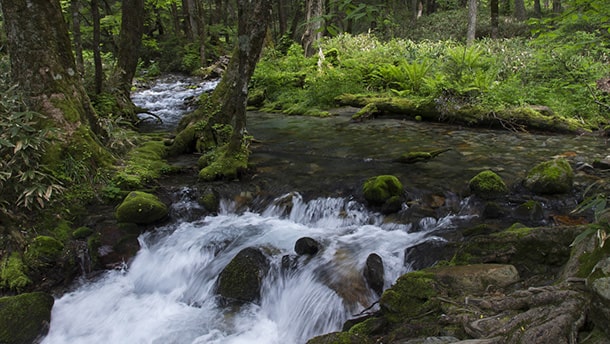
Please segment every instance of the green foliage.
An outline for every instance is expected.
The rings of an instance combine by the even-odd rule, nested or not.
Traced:
[[[13,252],[2,261],[0,268],[0,287],[19,292],[23,290],[32,283],[31,279],[27,276],[27,269],[21,257],[17,252]]]
[[[0,115],[3,119],[0,123],[0,189],[4,191],[0,195],[0,212],[5,213],[12,213],[21,209],[43,208],[51,199],[54,195],[62,191],[62,187],[57,180],[41,165],[41,161],[47,147],[53,135],[53,130],[39,127],[40,123],[47,121],[44,116],[28,109],[21,97],[13,87],[7,88],[4,84],[0,93]]]
[[[595,222],[596,222],[606,225],[602,227],[598,226],[590,226],[576,237],[571,245],[574,246],[595,232],[600,248],[603,248],[608,237],[608,225],[610,221],[610,208],[607,207],[608,203],[608,198],[604,192],[598,192],[592,195],[588,195],[591,190],[596,186],[597,182],[594,182],[588,186],[583,193],[584,200],[571,212],[574,213],[579,213],[590,212],[593,214]]]

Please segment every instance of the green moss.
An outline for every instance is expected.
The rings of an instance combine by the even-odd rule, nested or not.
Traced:
[[[226,145],[218,148],[213,152],[200,159],[200,167],[205,166],[200,171],[198,176],[201,181],[210,181],[222,179],[229,180],[237,179],[243,172],[247,170],[248,164],[248,159],[249,153],[244,147],[240,152],[234,153],[229,152]]]
[[[124,222],[144,224],[153,223],[167,216],[168,212],[167,206],[163,203],[154,195],[148,193],[137,191],[131,191],[117,208],[115,215],[119,222]]]
[[[127,154],[125,165],[114,177],[113,182],[118,188],[131,190],[142,189],[147,184],[160,177],[165,173],[169,172],[173,169],[165,160],[167,149],[163,141],[156,138],[150,138],[152,139],[136,147]]]
[[[94,233],[94,231],[88,227],[83,226],[78,228],[72,232],[72,237],[75,239],[85,239]]]
[[[531,170],[529,172],[524,182],[526,187],[536,193],[543,194],[552,194],[568,192],[572,187],[574,174],[572,168],[567,160],[562,158],[543,162],[537,165]]]
[[[384,292],[380,301],[380,305],[384,315],[391,323],[398,323],[404,321],[405,319],[420,316],[432,310],[440,308],[440,304],[436,298],[437,294],[437,290],[433,274],[421,271],[416,271],[401,276],[392,287]]]
[[[375,341],[363,335],[346,332],[335,332],[327,334],[315,337],[307,341],[307,344],[362,344],[375,343]]]
[[[3,288],[7,288],[10,290],[19,292],[23,290],[33,282],[30,279],[27,275],[27,269],[21,257],[17,252],[13,252],[11,255],[3,260],[0,272],[0,284]]]
[[[53,297],[45,293],[30,293],[9,297],[4,297],[0,298],[0,343],[9,344],[27,344],[32,343],[41,335],[46,334],[51,316],[51,310],[54,303]]]
[[[525,236],[531,233],[537,229],[535,228],[528,227],[522,224],[517,222],[512,225],[504,231],[496,234],[497,235],[515,235],[520,238]]]
[[[71,238],[72,229],[69,222],[65,220],[60,220],[59,222],[52,231],[52,236],[60,241],[65,243],[66,242]]]
[[[370,178],[363,184],[363,193],[366,201],[374,205],[381,205],[395,196],[401,197],[403,194],[403,185],[397,177],[390,175],[382,175]]]
[[[595,249],[589,252],[585,252],[578,257],[579,265],[577,276],[583,278],[589,278],[593,279],[606,276],[599,275],[600,272],[593,273],[593,270],[597,263],[603,259],[610,257],[610,246],[607,242],[603,247],[596,245]],[[596,231],[592,231],[591,236],[596,235]]]
[[[24,258],[27,265],[32,268],[38,268],[56,263],[61,257],[63,252],[64,246],[60,241],[52,237],[46,236],[38,236],[31,241],[25,252]]]
[[[211,192],[207,192],[200,197],[199,202],[201,205],[205,207],[205,209],[211,212],[215,212],[218,211],[219,206],[219,202],[218,197],[215,193],[210,191]]]
[[[475,176],[469,181],[469,188],[474,194],[486,199],[493,198],[506,193],[508,189],[501,177],[492,171],[487,170],[479,173]]]

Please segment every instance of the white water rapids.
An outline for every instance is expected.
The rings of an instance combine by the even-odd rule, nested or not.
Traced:
[[[339,198],[316,199],[305,204],[297,194],[293,199],[291,209],[273,206],[260,214],[248,212],[236,215],[226,203],[221,214],[190,222],[177,222],[140,236],[141,249],[133,261],[122,270],[108,271],[96,281],[86,283],[56,300],[53,310],[50,332],[43,342],[48,344],[107,343],[164,343],[304,343],[313,336],[342,329],[343,322],[366,307],[358,302],[374,302],[375,296],[363,285],[362,270],[367,256],[373,252],[382,257],[385,270],[385,288],[389,287],[398,276],[408,270],[403,261],[405,248],[425,240],[430,231],[451,225],[448,217],[445,221],[428,221],[426,230],[409,234],[409,225],[384,224],[381,216],[369,213],[356,203]],[[220,272],[241,249],[252,246],[262,248],[272,261],[271,268],[265,279],[260,304],[252,304],[240,308],[220,306],[215,293],[215,283]],[[298,257],[298,268],[291,270],[281,269],[281,258],[286,255],[294,255],[294,242],[305,235],[316,239],[324,247],[314,258]]]

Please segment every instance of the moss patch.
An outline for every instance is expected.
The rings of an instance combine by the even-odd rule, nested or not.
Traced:
[[[479,173],[475,176],[469,181],[469,190],[476,195],[485,199],[490,199],[504,194],[509,190],[501,177],[492,171],[487,170]]]
[[[528,174],[524,181],[524,185],[533,192],[539,194],[550,194],[565,193],[571,190],[573,182],[574,173],[572,168],[567,160],[562,158],[543,162],[535,166]]]
[[[143,224],[153,223],[167,216],[168,214],[168,207],[163,203],[154,195],[147,193],[138,191],[134,191],[129,193],[122,203],[118,207],[115,214],[118,221],[121,222],[125,222]]]
[[[366,201],[374,205],[382,205],[395,196],[401,197],[403,193],[403,185],[397,177],[390,175],[382,175],[370,178],[363,184],[363,193]]]
[[[3,260],[0,270],[0,287],[19,292],[23,290],[32,283],[31,279],[26,275],[27,269],[20,255],[16,251]]]
[[[24,258],[27,265],[32,268],[37,268],[54,264],[61,258],[64,247],[62,243],[53,237],[45,236],[38,236],[31,241],[26,250]]]
[[[165,144],[161,139],[151,138],[151,140],[140,145],[128,153],[124,166],[116,175],[112,181],[120,188],[131,190],[141,189],[147,184],[158,178],[163,174],[172,170],[171,166],[164,160],[167,152]]]
[[[51,316],[51,310],[54,303],[53,297],[44,293],[31,293],[10,297],[6,297],[0,298],[0,343],[9,344],[26,344],[33,343],[37,337],[46,334]]]
[[[198,176],[201,181],[212,181],[221,179],[232,180],[239,178],[239,176],[247,170],[249,153],[244,147],[240,152],[234,153],[229,152],[226,145],[218,148],[200,158],[199,163],[201,169]]]
[[[437,289],[433,274],[419,271],[420,272],[412,272],[401,276],[392,287],[384,292],[379,303],[386,318],[392,323],[398,323],[410,318],[417,317],[436,309],[440,309],[440,304],[436,298],[437,294]]]

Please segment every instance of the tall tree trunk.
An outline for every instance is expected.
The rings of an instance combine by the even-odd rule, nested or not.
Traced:
[[[562,7],[561,0],[553,0],[552,3],[552,7],[553,13],[561,13],[562,11]]]
[[[94,88],[95,94],[99,94],[102,92],[103,80],[103,75],[102,62],[100,48],[101,33],[100,22],[99,4],[98,0],[91,0],[91,8],[93,24],[93,44],[94,66],[95,71],[94,82]]]
[[[315,43],[321,39],[322,34],[324,7],[324,0],[306,0],[306,28],[301,39],[302,46],[305,52],[305,56],[309,57],[313,55],[315,51]]]
[[[124,97],[129,98],[131,89],[132,82],[136,72],[139,59],[139,51],[141,44],[142,36],[144,28],[144,0],[123,0],[122,5],[122,18],[119,42],[119,47],[117,61],[117,69],[114,74],[118,79],[120,91]]]
[[[466,40],[468,45],[472,44],[476,37],[477,12],[477,0],[469,0],[468,5],[469,3],[468,10],[468,18],[467,35]]]
[[[76,149],[91,149],[99,152],[103,151],[94,134],[102,134],[96,114],[85,91],[77,71],[68,33],[68,28],[63,16],[59,0],[0,0],[6,34],[11,66],[12,79],[27,96],[32,109],[46,115],[49,119],[49,123],[40,123],[41,126],[52,126],[60,129],[57,133],[61,144],[68,145],[77,137],[81,139],[78,145],[89,145],[86,147],[77,145]]]
[[[534,14],[536,18],[540,18],[542,15],[542,11],[541,4],[540,0],[534,0]]]
[[[499,1],[497,0],[490,0],[491,24],[491,37],[495,39],[498,38],[499,32]]]
[[[277,0],[278,13],[279,35],[280,37],[285,35],[287,30],[287,22],[286,5],[285,0]]]
[[[75,55],[76,60],[75,60],[78,73],[82,76],[84,73],[84,63],[82,45],[82,39],[80,27],[80,0],[72,0],[71,3],[72,30],[73,38],[73,43]]]
[[[524,0],[515,0],[514,3],[515,5],[514,10],[514,14],[515,18],[519,21],[523,21],[527,19],[526,11],[525,6]]]

